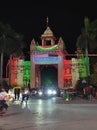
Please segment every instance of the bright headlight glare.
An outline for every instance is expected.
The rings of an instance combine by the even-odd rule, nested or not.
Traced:
[[[57,94],[57,93],[54,89],[53,91],[53,95]]]
[[[25,94],[29,93],[27,92],[29,91],[25,91]]]
[[[41,95],[43,94],[42,91],[39,91],[38,94]]]
[[[12,92],[12,97],[14,97],[15,96]]]
[[[52,94],[52,90],[48,90],[47,92],[48,94]]]

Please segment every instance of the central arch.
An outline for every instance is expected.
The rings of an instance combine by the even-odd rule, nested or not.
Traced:
[[[41,71],[41,86],[44,87],[50,87],[48,86],[53,87],[58,87],[58,70],[55,66],[51,65],[45,65]],[[56,64],[56,66],[57,66],[57,65]]]

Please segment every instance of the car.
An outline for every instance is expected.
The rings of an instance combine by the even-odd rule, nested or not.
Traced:
[[[44,96],[52,97],[53,96],[57,96],[58,93],[57,88],[53,87],[46,87],[42,88],[39,92],[38,90],[39,95]]]
[[[38,95],[38,88],[30,88],[30,94],[31,96],[35,96]]]
[[[58,96],[58,91],[57,87],[45,87],[43,88],[31,88],[30,91],[30,95],[40,97],[47,97]]]

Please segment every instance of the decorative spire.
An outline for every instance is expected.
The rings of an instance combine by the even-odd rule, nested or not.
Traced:
[[[65,49],[64,41],[63,41],[62,37],[60,37],[58,43],[59,49],[61,50]]]
[[[34,39],[32,39],[30,46],[30,51],[36,50],[35,49],[36,43]]]
[[[49,18],[47,16],[46,20],[47,28],[48,26]]]

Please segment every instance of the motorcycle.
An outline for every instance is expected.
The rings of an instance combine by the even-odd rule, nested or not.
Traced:
[[[27,89],[23,89],[22,92],[22,101],[21,102],[25,101],[27,104],[27,102],[29,98],[29,90]]]
[[[29,95],[25,94],[23,94],[22,97],[22,101],[21,102],[25,101],[27,104],[28,98],[29,100]]]
[[[0,114],[2,114],[6,113],[7,109],[8,109],[8,105],[5,100],[0,100]]]

